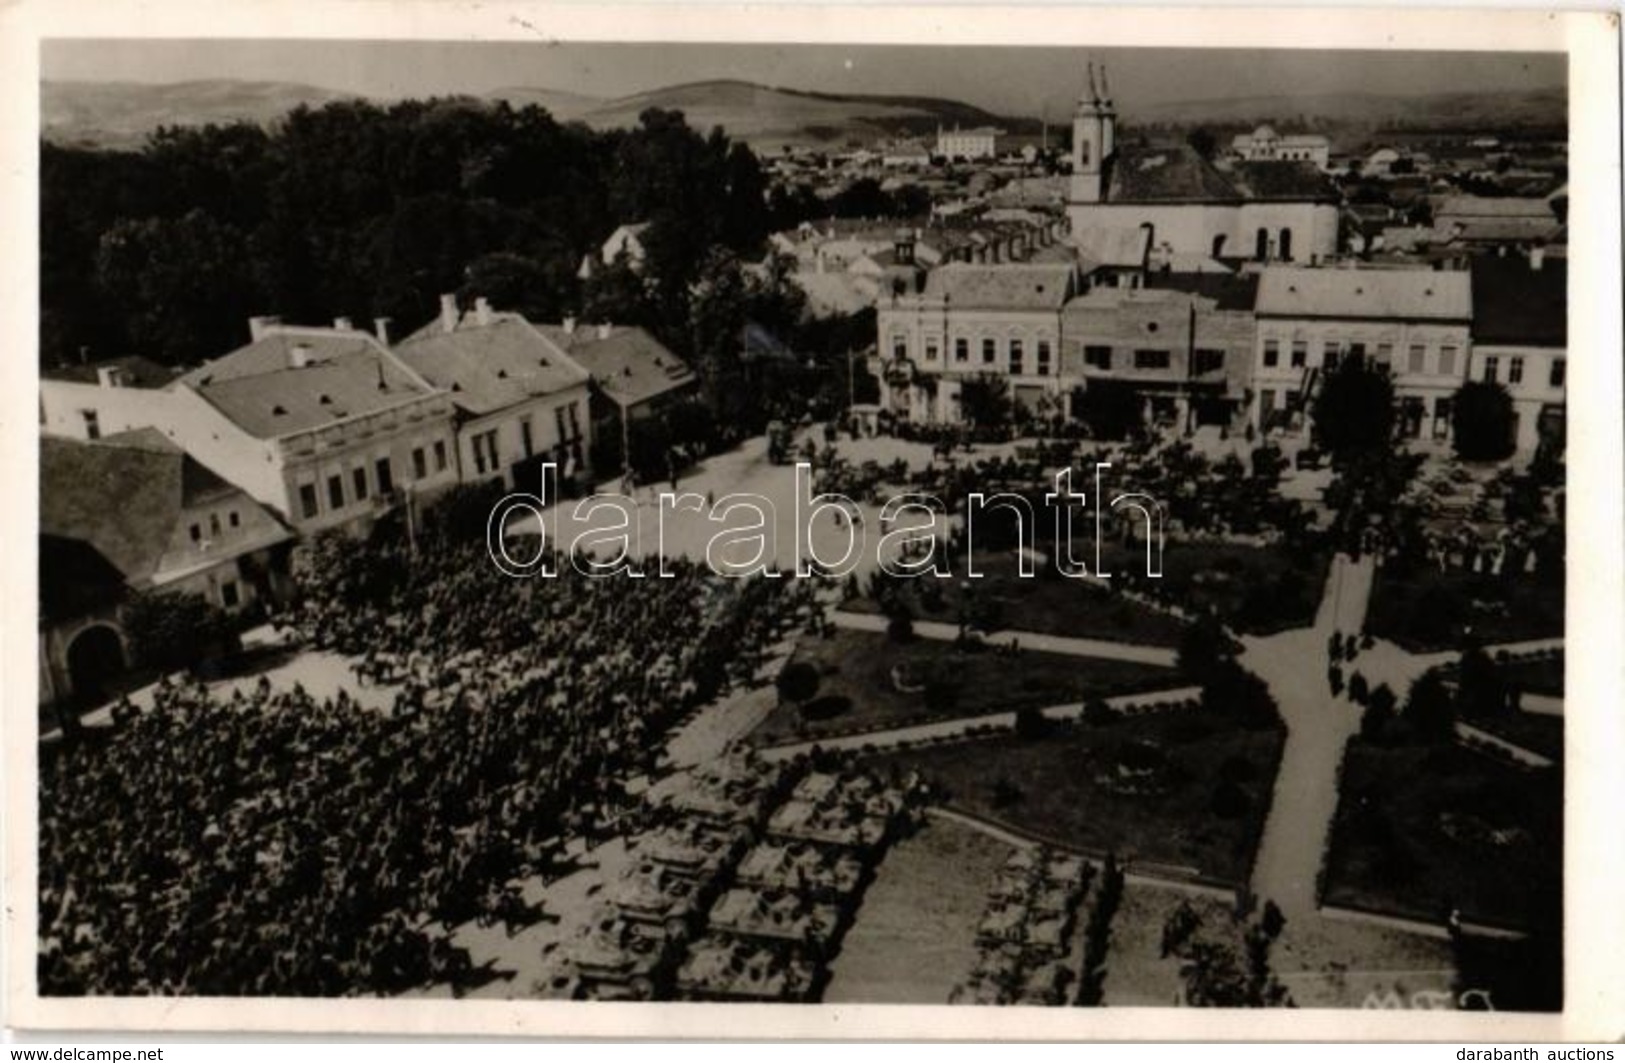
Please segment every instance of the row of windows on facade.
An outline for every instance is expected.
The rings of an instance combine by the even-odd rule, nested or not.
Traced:
[[[1409,438],[1419,438],[1422,434],[1428,411],[1428,401],[1420,396],[1407,396],[1400,399],[1400,435]],[[1277,410],[1286,413],[1301,410],[1302,393],[1294,388],[1285,390],[1261,389],[1260,394],[1260,419],[1268,422]],[[1449,436],[1453,407],[1453,398],[1449,396],[1436,396],[1432,402],[1432,434],[1437,440]]]
[[[1343,354],[1363,358],[1366,354],[1367,344],[1357,342],[1345,344],[1335,340],[1325,340],[1322,344],[1322,365],[1327,369],[1334,369]],[[1435,375],[1454,376],[1459,348],[1455,345],[1441,345],[1438,350]],[[1418,375],[1426,373],[1427,347],[1423,344],[1410,344],[1407,353],[1407,372]],[[1290,368],[1304,368],[1307,362],[1308,344],[1306,340],[1293,340],[1290,347]],[[1566,374],[1566,359],[1554,358],[1549,366],[1548,383],[1553,388],[1564,386]],[[1513,355],[1509,360],[1506,383],[1517,385],[1523,382],[1525,373],[1525,358]],[[1267,369],[1280,365],[1280,341],[1268,338],[1264,343],[1262,361]],[[1491,383],[1500,382],[1500,357],[1485,356],[1481,372],[1483,381]],[[1381,366],[1392,366],[1394,345],[1389,343],[1376,343],[1372,359]]]
[[[326,482],[329,512],[340,510],[352,502],[359,503],[369,499],[369,481],[366,465],[360,465],[351,470],[352,494],[347,500],[343,474],[331,474]],[[376,494],[382,498],[394,492],[394,474],[391,459],[387,455],[374,462]],[[304,519],[312,519],[320,514],[319,490],[315,483],[300,484],[299,493],[301,514]],[[415,447],[412,452],[412,459],[414,479],[425,479],[429,474],[429,452],[422,447]],[[448,452],[445,440],[437,440],[431,445],[435,472],[444,472],[448,466]]]
[[[1168,370],[1172,363],[1172,351],[1165,349],[1140,348],[1131,352],[1133,368],[1140,370]],[[1113,368],[1114,347],[1102,345],[1085,345],[1084,360],[1087,366],[1107,371]],[[1214,349],[1198,349],[1195,353],[1195,371],[1197,375],[1222,370],[1225,351]],[[1011,375],[1025,375],[1025,348],[1022,339],[1009,339],[1006,348],[1006,364]],[[1035,375],[1042,377],[1052,375],[1052,346],[1049,340],[1038,340],[1036,344]],[[981,342],[981,365],[994,367],[999,361],[998,340],[985,337]],[[970,341],[964,337],[954,340],[954,364],[970,364]],[[924,364],[936,364],[940,353],[936,338],[927,338],[924,343]],[[899,336],[893,339],[893,355],[896,360],[906,360],[910,354],[907,338]]]

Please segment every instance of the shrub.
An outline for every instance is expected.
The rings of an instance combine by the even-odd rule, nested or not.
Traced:
[[[1038,708],[1029,706],[1016,710],[1014,717],[1014,729],[1017,736],[1024,740],[1033,741],[1047,736],[1051,730],[1051,722]]]

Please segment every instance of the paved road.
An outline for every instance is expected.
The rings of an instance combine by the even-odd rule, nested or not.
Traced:
[[[1340,554],[1333,560],[1316,625],[1263,638],[1243,637],[1242,663],[1268,684],[1288,730],[1270,810],[1255,863],[1252,886],[1258,897],[1274,901],[1290,919],[1313,913],[1317,907],[1316,882],[1338,801],[1337,774],[1345,745],[1359,727],[1359,709],[1345,699],[1331,697],[1327,676],[1327,643],[1332,631],[1360,631],[1372,586],[1372,563],[1369,558],[1357,563]]]
[[[1169,667],[1176,666],[1176,652],[1173,648],[1155,647],[1096,639],[1060,636],[1030,632],[1000,631],[984,634],[983,641],[991,645],[1006,645],[1019,639],[1022,649],[1074,656],[1104,658]],[[888,620],[880,615],[838,611],[832,615],[836,625],[848,629],[875,632],[885,632]],[[913,620],[914,635],[935,640],[954,641],[960,635],[957,624],[925,620]]]

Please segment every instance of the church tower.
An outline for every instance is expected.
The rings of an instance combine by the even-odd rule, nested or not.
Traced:
[[[1116,115],[1103,65],[1097,82],[1094,66],[1092,62],[1088,66],[1088,83],[1084,95],[1080,97],[1073,118],[1072,174],[1070,182],[1069,202],[1081,204],[1099,203],[1105,199],[1108,164],[1115,152],[1115,131]]]

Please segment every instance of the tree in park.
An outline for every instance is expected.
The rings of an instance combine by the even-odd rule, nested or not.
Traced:
[[[1200,682],[1212,675],[1220,665],[1233,658],[1235,647],[1216,617],[1211,614],[1203,614],[1181,633],[1176,659],[1179,669]]]
[[[965,419],[978,427],[989,428],[1000,428],[1009,422],[1014,408],[1011,400],[1008,378],[997,373],[982,373],[962,382],[960,394],[961,409]]]
[[[1264,681],[1235,662],[1226,660],[1217,665],[1203,683],[1200,701],[1202,712],[1230,720],[1247,729],[1266,729],[1279,723],[1278,706]]]
[[[1508,706],[1508,686],[1500,666],[1480,647],[1472,646],[1462,655],[1459,666],[1456,703],[1458,714],[1465,717],[1493,716],[1501,713]]]
[[[198,595],[169,592],[148,591],[133,596],[126,609],[124,621],[136,658],[144,663],[168,670],[194,667],[221,648],[230,633],[229,621],[225,614]]]
[[[1472,381],[1465,384],[1456,392],[1452,405],[1452,425],[1454,446],[1458,456],[1467,461],[1500,461],[1511,456],[1515,448],[1515,415],[1512,398],[1504,386],[1493,381]]]
[[[1212,160],[1217,150],[1217,139],[1211,131],[1202,127],[1198,127],[1190,132],[1186,138],[1186,143],[1202,158],[1206,160]]]
[[[1392,440],[1396,416],[1394,384],[1389,369],[1360,357],[1348,356],[1325,374],[1313,401],[1314,432],[1318,445],[1339,460],[1386,449]]]
[[[1456,714],[1455,704],[1438,671],[1430,671],[1417,678],[1412,685],[1403,714],[1404,719],[1419,739],[1429,742],[1447,742],[1453,739]]]
[[[1366,698],[1361,720],[1361,736],[1368,741],[1380,742],[1386,737],[1389,726],[1395,717],[1398,700],[1392,689],[1385,682],[1371,690]]]
[[[820,686],[820,675],[816,666],[806,661],[790,661],[780,672],[776,681],[776,688],[781,700],[792,703],[803,709],[816,695]]]

